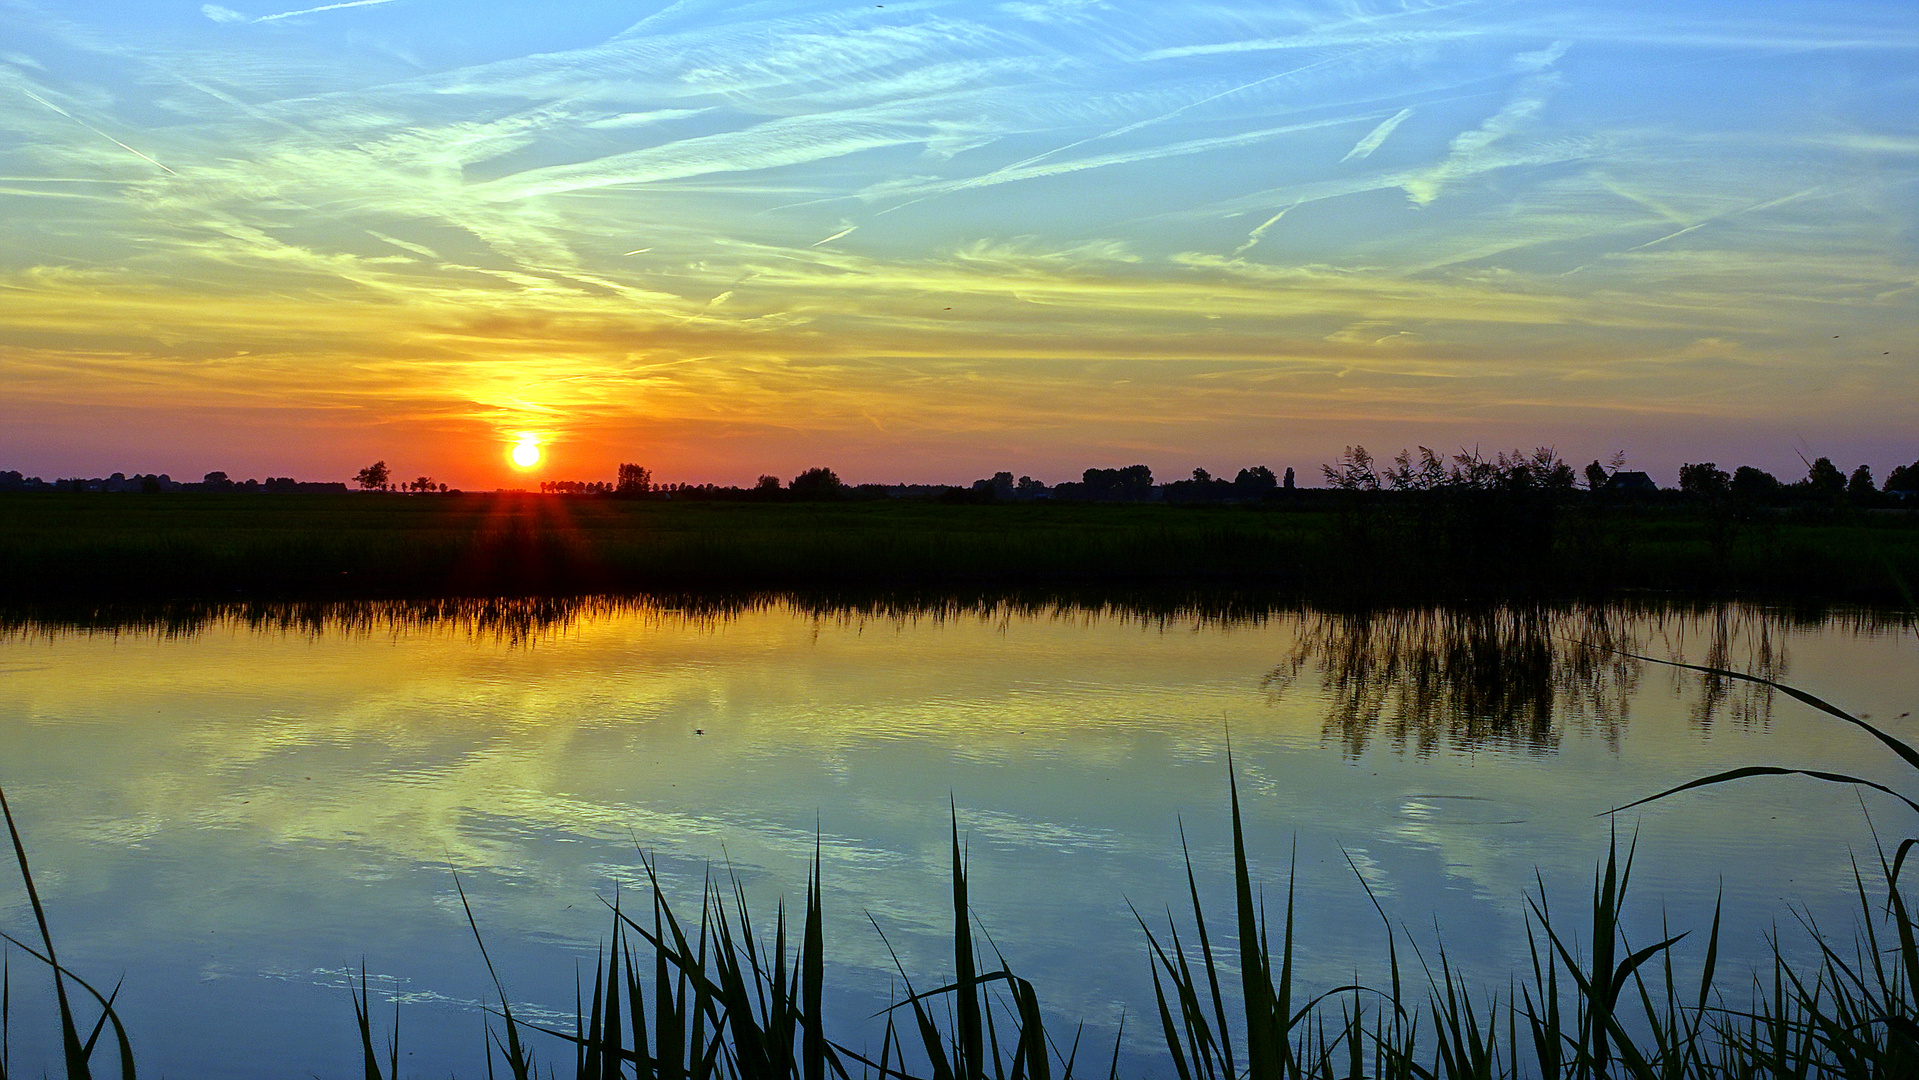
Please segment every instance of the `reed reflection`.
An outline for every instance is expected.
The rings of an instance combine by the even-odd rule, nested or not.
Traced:
[[[1568,730],[1595,737],[1615,749],[1647,667],[1634,656],[1648,651],[1771,680],[1785,679],[1790,664],[1781,633],[1807,617],[1737,604],[1703,609],[1612,606],[1467,607],[1317,612],[1305,617],[1291,652],[1261,680],[1271,702],[1295,690],[1310,673],[1328,703],[1321,736],[1352,758],[1380,745],[1401,753],[1500,750],[1539,754],[1555,751]],[[1708,731],[1721,716],[1741,726],[1765,725],[1772,719],[1772,689],[1718,675],[1697,675],[1660,670],[1692,684],[1688,716],[1695,727]],[[1877,619],[1854,614],[1854,629],[1871,629]]]
[[[779,608],[838,624],[972,619],[993,622],[1031,618],[1132,621],[1159,628],[1252,625],[1310,609],[1296,601],[1234,591],[1084,589],[1025,591],[765,592],[486,597],[373,600],[276,600],[139,602],[110,604],[0,606],[0,635],[149,634],[167,638],[187,638],[223,627],[263,633],[346,634],[449,632],[521,645],[564,631],[584,620],[623,617],[718,624]]]
[[[1321,736],[1351,758],[1381,746],[1399,753],[1493,750],[1538,754],[1554,752],[1569,731],[1596,738],[1615,749],[1647,669],[1632,653],[1655,655],[1780,681],[1789,677],[1788,631],[1820,628],[1869,635],[1911,626],[1910,616],[1852,608],[1779,608],[1745,604],[1663,602],[1332,609],[1247,592],[1089,591],[672,594],[369,600],[203,602],[0,609],[0,637],[119,634],[188,638],[214,630],[318,636],[446,634],[525,647],[597,620],[624,619],[709,630],[777,609],[836,626],[965,620],[1008,626],[1022,620],[1131,623],[1163,631],[1279,625],[1293,628],[1286,652],[1259,682],[1271,703],[1311,682],[1327,700]],[[1766,727],[1773,720],[1773,694],[1768,688],[1726,677],[1661,669],[1656,676],[1688,696],[1688,719],[1703,735],[1724,720],[1741,727]]]

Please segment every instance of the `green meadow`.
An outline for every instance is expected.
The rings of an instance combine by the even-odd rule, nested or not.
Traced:
[[[1249,506],[1057,504],[960,505],[898,501],[776,502],[630,501],[610,498],[515,495],[133,495],[26,493],[0,496],[0,595],[16,601],[202,597],[383,597],[780,590],[1231,590],[1323,599],[1602,596],[1632,590],[1908,605],[1919,573],[1919,514],[1904,512],[1730,510],[1678,500],[1618,504],[1576,495],[1558,501],[1430,500],[1303,491],[1295,500]]]

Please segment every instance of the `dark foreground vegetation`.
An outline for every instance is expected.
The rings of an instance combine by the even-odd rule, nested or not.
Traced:
[[[294,495],[0,493],[0,600],[578,595],[586,593],[793,590],[1217,588],[1318,600],[1606,597],[1628,590],[1853,601],[1910,606],[1910,583],[1919,579],[1919,512],[1857,508],[1836,501],[1777,508],[1726,497],[1669,493],[1641,496],[1532,488],[1383,491],[1307,489],[1244,505],[1002,503],[958,506],[929,500],[742,502],[523,495],[304,494]]]
[[[1705,932],[1700,970],[1678,971],[1674,947],[1697,929],[1631,942],[1622,928],[1634,854],[1615,841],[1595,875],[1590,901],[1574,913],[1550,904],[1543,887],[1528,902],[1529,952],[1506,988],[1482,989],[1454,970],[1443,943],[1424,950],[1378,904],[1387,959],[1381,979],[1309,993],[1293,977],[1307,939],[1296,931],[1290,881],[1279,910],[1270,912],[1247,858],[1236,783],[1230,786],[1236,903],[1228,926],[1207,922],[1189,860],[1190,922],[1138,918],[1155,982],[1155,1000],[1136,1014],[1164,1048],[1163,1074],[1180,1080],[1543,1077],[1667,1080],[1767,1077],[1899,1078],[1919,1075],[1919,926],[1898,878],[1917,837],[1880,851],[1876,874],[1857,873],[1858,916],[1850,942],[1808,924],[1821,958],[1812,968],[1790,966],[1776,936],[1770,968],[1721,978],[1719,912]],[[487,1027],[488,1074],[521,1077],[572,1075],[582,1080],[739,1078],[1001,1080],[1118,1074],[1119,1053],[1081,1045],[1079,1033],[1048,1028],[1033,985],[1008,969],[996,946],[976,939],[957,819],[952,842],[953,972],[940,986],[916,985],[902,966],[903,991],[873,1037],[856,1044],[827,1029],[822,1006],[827,973],[817,856],[801,916],[755,920],[741,888],[708,885],[695,920],[677,914],[647,863],[653,896],[637,910],[609,901],[610,935],[568,1030],[516,1018],[502,980],[487,958],[499,1004]],[[114,996],[59,963],[18,829],[0,793],[14,852],[36,919],[39,940],[5,939],[50,970],[68,1079],[106,1074],[109,1057],[126,1080],[137,1077],[132,1037],[114,1012]],[[397,1031],[380,1040],[364,977],[352,1000],[366,1080],[398,1076]],[[1796,689],[1728,670],[1699,667],[1713,676],[1761,683],[1867,733],[1919,775],[1919,751],[1859,718]],[[1801,770],[1765,766],[1733,769],[1639,800],[1644,803],[1704,786]],[[1875,789],[1918,813],[1919,803],[1887,787],[1849,776],[1807,772],[1818,780]],[[7,1076],[8,1012],[0,1006],[0,1080]],[[483,957],[485,936],[469,905],[465,912]]]

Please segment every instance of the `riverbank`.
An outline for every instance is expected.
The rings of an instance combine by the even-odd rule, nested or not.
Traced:
[[[1351,500],[1304,491],[1296,501],[1262,506],[1064,505],[946,505],[932,502],[702,503],[512,495],[194,495],[16,494],[0,497],[0,598],[14,600],[483,596],[786,589],[1178,589],[1252,591],[1304,598],[1481,599],[1612,596],[1635,591],[1910,606],[1919,570],[1919,517],[1906,514],[1738,514],[1680,503],[1423,503]]]

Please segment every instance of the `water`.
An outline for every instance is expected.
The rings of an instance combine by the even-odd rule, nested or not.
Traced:
[[[857,1043],[899,979],[887,942],[917,985],[951,975],[949,849],[953,817],[967,846],[976,919],[1059,1022],[1080,1022],[1103,1058],[1124,1012],[1123,1072],[1155,1070],[1151,979],[1135,909],[1156,926],[1186,907],[1180,824],[1210,912],[1231,914],[1226,751],[1230,736],[1256,873],[1276,907],[1296,866],[1303,979],[1327,987],[1379,969],[1386,933],[1359,880],[1414,940],[1444,942],[1486,986],[1501,988],[1524,955],[1524,912],[1537,873],[1559,904],[1582,904],[1613,824],[1603,811],[1715,770],[1754,763],[1818,767],[1912,787],[1866,735],[1758,688],[1625,658],[1614,649],[1730,667],[1790,682],[1918,738],[1919,650],[1911,627],[1859,615],[1796,619],[1755,607],[1346,615],[1306,611],[1248,617],[985,605],[876,611],[782,602],[689,609],[604,601],[577,605],[405,605],[199,611],[87,625],[12,620],[0,646],[0,780],[15,808],[64,962],[105,988],[122,979],[121,1008],[147,1075],[287,1077],[358,1075],[347,977],[365,963],[382,1028],[399,1002],[404,1074],[481,1076],[486,977],[453,884],[457,870],[517,1009],[570,1026],[575,974],[608,932],[606,899],[644,886],[643,849],[678,906],[695,909],[705,874],[736,874],[761,912],[800,899],[817,840],[824,872],[832,1022]],[[1619,816],[1638,842],[1632,909],[1637,940],[1652,941],[1660,917],[1702,930],[1723,891],[1729,965],[1752,965],[1776,925],[1791,955],[1810,956],[1795,919],[1850,929],[1852,854],[1870,854],[1869,825],[1853,790],[1796,779],[1762,779],[1677,797]],[[15,1069],[51,1068],[41,971],[13,950]],[[0,878],[0,930],[35,936],[24,892],[11,872]],[[1885,829],[1913,826],[1889,798],[1865,802]]]

